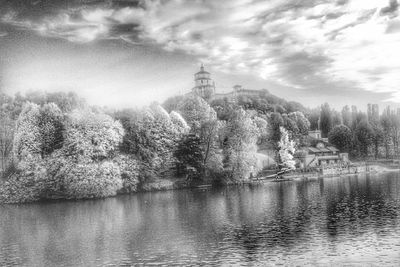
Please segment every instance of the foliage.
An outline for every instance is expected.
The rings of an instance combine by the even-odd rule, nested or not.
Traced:
[[[7,109],[6,102],[1,101],[0,104],[0,173],[8,168],[8,165],[11,161],[10,157],[11,155],[13,139],[14,131],[14,126],[15,122],[12,118],[11,112]]]
[[[10,176],[4,183],[0,185],[0,203],[19,203],[30,202],[40,200],[47,188],[46,174],[46,170],[40,165],[34,164],[36,165],[31,165],[25,169],[19,170],[15,173]]]
[[[268,142],[269,132],[269,128],[267,119],[265,119],[259,116],[255,116],[253,119],[254,122],[257,127],[258,131],[258,135],[259,137],[257,143],[259,145],[264,145]]]
[[[64,178],[64,186],[67,197],[79,199],[80,198],[86,198],[103,197],[116,195],[117,191],[122,188],[122,182],[120,170],[116,164],[108,161],[98,162],[93,163],[77,164],[66,172]]]
[[[258,131],[257,127],[248,114],[242,109],[237,109],[232,115],[228,121],[226,127],[226,140],[224,143],[224,166],[230,177],[236,180],[243,179],[255,172],[256,159],[255,156],[257,150],[256,143],[258,136]]]
[[[351,112],[349,106],[345,105],[347,106],[344,106],[341,113],[342,113],[342,118],[343,124],[349,128],[352,126],[352,117]]]
[[[119,122],[113,120],[110,116],[103,114],[97,114],[87,109],[83,110],[77,110],[68,115],[66,124],[64,152],[65,151],[65,156],[72,157],[79,162],[83,162],[101,160],[114,156],[124,134],[124,130]]]
[[[191,128],[198,129],[200,128],[202,123],[206,121],[214,120],[217,118],[217,114],[205,100],[199,97],[195,96],[189,96],[184,99],[180,104],[178,108],[178,111],[182,116]]]
[[[320,109],[316,108],[309,111],[306,116],[308,120],[310,123],[310,130],[315,130],[319,129],[320,113]]]
[[[162,103],[163,109],[164,107],[166,111],[170,112],[178,110],[178,109],[180,102],[185,98],[182,96],[173,96],[164,101],[163,105]]]
[[[127,192],[136,192],[140,183],[140,179],[141,167],[140,161],[136,159],[136,157],[130,155],[120,154],[113,160],[118,166],[120,171],[122,183],[122,191]]]
[[[237,107],[237,106],[226,98],[222,99],[216,99],[211,102],[210,106],[214,109],[217,114],[217,118],[220,120],[227,121],[229,118],[231,114]]]
[[[277,144],[281,137],[280,127],[284,126],[284,121],[282,115],[279,113],[274,112],[274,113],[271,114],[269,124],[269,136],[270,144],[271,142],[274,146],[274,148],[277,148]]]
[[[178,175],[186,174],[190,174],[197,178],[199,178],[202,173],[203,175],[204,163],[203,165],[204,152],[203,148],[201,144],[201,140],[199,136],[194,133],[190,133],[182,139],[179,143],[176,152],[175,150],[175,155],[177,159],[177,171]]]
[[[303,113],[299,111],[295,111],[288,114],[289,119],[291,119],[296,125],[296,129],[298,130],[293,133],[296,135],[307,135],[309,130],[310,130],[310,124],[309,120],[305,117]]]
[[[70,112],[76,109],[83,109],[86,105],[85,100],[79,97],[76,93],[72,92],[53,92],[49,93],[41,91],[28,91],[24,96],[20,96],[23,102],[27,102],[26,101],[34,103],[41,106],[45,105],[47,103],[55,103],[59,107],[62,112]]]
[[[293,156],[295,152],[295,144],[293,140],[290,140],[288,131],[283,127],[280,127],[281,134],[281,138],[279,142],[278,143],[279,151],[279,155],[281,166],[285,167],[286,168],[294,170],[295,168],[295,161],[293,160]]]
[[[328,103],[326,103],[321,106],[320,121],[320,126],[322,137],[327,137],[333,126],[333,121],[332,112]]]
[[[340,151],[344,151],[349,152],[352,144],[352,133],[350,129],[347,126],[343,125],[336,125],[329,134],[328,139],[329,137],[329,142],[339,149]]]
[[[40,107],[36,104],[28,102],[24,106],[20,115],[16,123],[15,133],[14,137],[13,146],[13,150],[14,160],[19,163],[23,164],[30,161],[39,161],[41,157],[41,142],[42,140],[41,136],[41,132],[39,124],[40,114]]]
[[[121,151],[129,155],[134,155],[137,159],[141,161],[150,168],[148,177],[152,177],[152,173],[158,173],[159,176],[168,175],[168,172],[172,169],[175,164],[174,152],[176,149],[179,141],[190,129],[183,117],[179,113],[174,111],[168,114],[164,108],[154,103],[151,107],[141,110],[126,110],[118,113],[114,116],[120,120],[125,130],[126,134],[123,139],[121,147]]]
[[[55,150],[61,148],[63,144],[63,135],[64,127],[63,123],[64,119],[63,115],[61,111],[56,104],[52,103],[48,103],[43,106],[40,111],[39,124],[40,133],[41,139],[41,148],[42,158],[47,155],[51,154]]]
[[[368,149],[371,144],[372,144],[373,140],[374,133],[372,128],[368,121],[364,120],[357,125],[357,126],[355,134],[358,146],[358,150],[361,156],[365,157],[368,156]]]

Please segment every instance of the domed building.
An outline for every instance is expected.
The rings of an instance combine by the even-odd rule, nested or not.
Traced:
[[[195,87],[192,90],[193,93],[205,99],[211,99],[212,97],[215,93],[215,85],[214,81],[210,78],[210,73],[204,70],[204,68],[203,64],[202,64],[199,72],[195,73],[194,78],[195,83]]]

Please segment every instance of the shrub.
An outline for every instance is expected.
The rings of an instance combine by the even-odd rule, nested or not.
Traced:
[[[20,203],[36,201],[41,199],[48,186],[46,179],[46,172],[42,165],[30,165],[29,167],[23,170],[19,170],[10,176],[4,183],[0,185],[0,203]]]
[[[101,163],[78,164],[72,169],[65,173],[64,182],[65,189],[68,197],[80,199],[83,198],[96,198],[116,195],[117,191],[122,188],[122,183],[121,174],[119,168],[115,163],[109,162],[105,162]]]

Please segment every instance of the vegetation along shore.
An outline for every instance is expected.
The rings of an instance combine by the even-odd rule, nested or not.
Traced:
[[[285,100],[271,94],[266,90],[246,90],[237,85],[232,93],[224,95],[200,94],[196,91],[167,99],[163,104],[154,103],[145,108],[117,110],[91,106],[75,93],[49,93],[33,91],[24,95],[11,96],[4,94],[0,95],[1,129],[0,142],[1,162],[0,203],[19,203],[50,199],[76,199],[99,198],[140,191],[171,189],[196,186],[232,184],[255,181],[281,173],[283,177],[312,177],[320,175],[340,175],[360,172],[365,161],[371,170],[380,171],[398,166],[400,133],[400,114],[386,110],[380,115],[374,108],[365,113],[346,106],[339,112],[330,108],[326,103],[317,108],[307,108],[299,103]]]

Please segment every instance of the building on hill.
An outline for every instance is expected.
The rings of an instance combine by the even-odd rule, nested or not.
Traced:
[[[192,94],[202,97],[206,100],[210,101],[218,99],[226,99],[229,101],[236,102],[240,96],[258,96],[269,92],[266,90],[260,90],[244,89],[241,85],[237,85],[233,86],[233,90],[231,92],[223,93],[217,93],[215,83],[211,78],[211,74],[205,70],[203,64],[200,66],[200,71],[194,74],[195,80],[195,85],[192,89],[191,95]]]
[[[194,74],[195,87],[192,88],[192,92],[197,95],[207,100],[212,98],[212,97],[215,93],[215,83],[211,78],[211,77],[210,73],[204,70],[204,68],[203,63],[200,68],[200,71]]]

